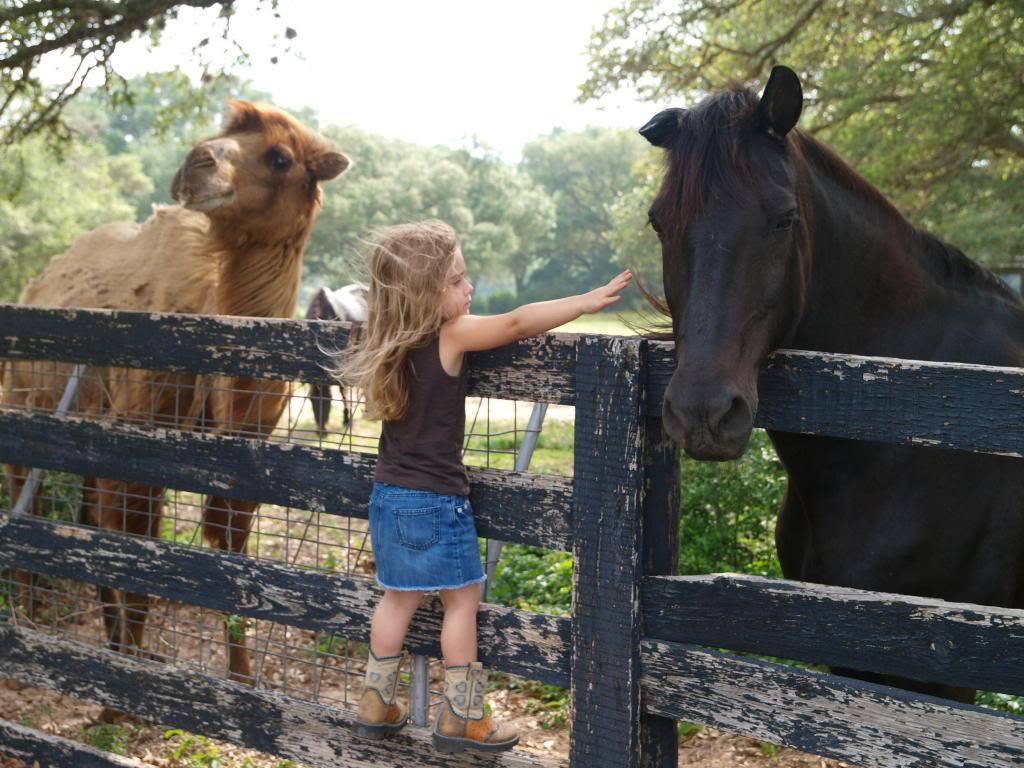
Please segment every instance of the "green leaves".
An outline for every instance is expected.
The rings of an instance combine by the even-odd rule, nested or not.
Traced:
[[[0,301],[14,302],[30,277],[42,270],[51,255],[65,250],[76,235],[109,221],[134,221],[135,207],[129,203],[130,195],[149,192],[151,185],[138,159],[130,156],[110,157],[101,144],[73,144],[62,158],[57,156],[39,139],[33,139],[7,150],[0,168]]]
[[[807,98],[800,126],[831,145],[894,202],[916,224],[927,227],[985,263],[996,264],[1024,251],[1020,212],[1024,206],[1021,164],[1024,159],[1024,94],[1020,74],[1024,69],[1024,15],[1013,0],[987,2],[923,0],[892,5],[859,0],[828,4],[817,0],[738,0],[726,3],[692,0],[675,3],[644,0],[626,3],[606,13],[604,25],[594,32],[589,49],[591,76],[581,87],[581,99],[595,98],[628,85],[652,101],[652,111],[669,106],[684,106],[736,79],[761,89],[773,63],[786,63],[800,74]],[[992,203],[995,215],[982,213]]]

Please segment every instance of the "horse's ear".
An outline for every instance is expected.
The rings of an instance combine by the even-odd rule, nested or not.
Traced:
[[[678,133],[684,112],[684,110],[677,108],[671,108],[658,113],[639,130],[640,134],[654,146],[663,148],[669,145]]]
[[[758,105],[758,113],[768,129],[778,138],[782,138],[796,125],[802,110],[803,95],[799,79],[795,72],[787,67],[778,64],[772,70],[767,84]]]

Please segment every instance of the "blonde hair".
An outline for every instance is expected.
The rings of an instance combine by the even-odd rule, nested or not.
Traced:
[[[391,420],[400,419],[406,412],[409,394],[406,360],[409,350],[426,344],[444,322],[443,291],[459,245],[457,234],[451,226],[439,220],[429,220],[390,227],[378,232],[368,260],[368,292],[367,321],[362,334],[354,328],[347,348],[336,357],[338,364],[333,373],[348,384],[362,388],[365,395],[367,417]]]

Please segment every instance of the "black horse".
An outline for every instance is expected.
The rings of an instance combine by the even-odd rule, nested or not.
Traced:
[[[666,175],[648,214],[662,244],[664,289],[678,361],[663,404],[664,428],[694,459],[723,460],[739,457],[748,442],[757,408],[757,376],[769,353],[777,348],[1024,367],[1024,307],[1005,285],[954,247],[910,224],[884,196],[817,140],[795,128],[804,101],[799,79],[789,68],[775,66],[762,96],[738,87],[711,95],[692,109],[661,111],[639,132],[667,153]],[[1018,460],[997,456],[775,432],[769,434],[790,479],[775,531],[778,554],[787,579],[1006,607],[1024,608],[1024,468]],[[848,672],[862,678],[965,701],[973,701],[974,690],[891,677]]]

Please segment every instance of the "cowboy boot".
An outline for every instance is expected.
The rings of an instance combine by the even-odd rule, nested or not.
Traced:
[[[488,674],[480,662],[473,662],[468,665],[446,667],[444,695],[440,704],[432,735],[434,747],[441,753],[455,753],[470,749],[486,751],[499,751],[511,749],[519,740],[518,734],[507,725],[495,724],[490,715],[485,712],[484,695]]]
[[[360,700],[354,725],[355,734],[366,739],[379,740],[401,729],[408,721],[408,712],[406,707],[394,702],[399,675],[399,667],[405,654],[377,658],[370,649],[366,670],[362,695]]]

